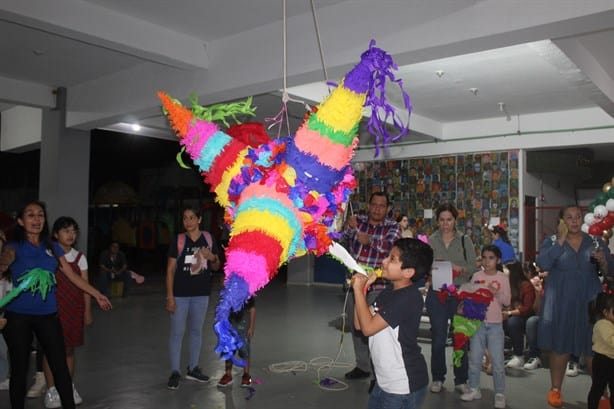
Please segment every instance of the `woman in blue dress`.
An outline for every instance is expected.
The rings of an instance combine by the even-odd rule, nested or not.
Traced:
[[[548,395],[548,403],[554,407],[562,407],[561,388],[567,364],[571,354],[578,356],[583,354],[590,374],[592,359],[592,328],[589,322],[588,311],[588,304],[596,298],[601,289],[598,273],[606,274],[614,272],[614,262],[608,249],[601,239],[593,238],[581,230],[583,219],[581,210],[576,204],[561,208],[559,215],[560,219],[556,234],[544,240],[541,246],[537,262],[541,269],[548,272],[538,329],[538,344],[541,349],[550,350],[550,362],[551,388]]]

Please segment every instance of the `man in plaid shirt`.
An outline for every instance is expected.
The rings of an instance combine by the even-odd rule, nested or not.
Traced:
[[[349,251],[359,264],[375,268],[379,268],[385,257],[389,254],[394,242],[402,236],[398,223],[385,217],[391,206],[385,192],[374,192],[370,197],[367,215],[353,215],[349,217],[344,230],[344,236],[348,243]],[[350,293],[350,300],[348,301],[347,322],[352,331],[352,337],[356,359],[356,367],[344,375],[348,379],[359,379],[369,377],[371,368],[368,344],[368,339],[359,331],[354,330],[353,324],[354,310],[354,300],[353,293]],[[385,283],[383,279],[378,279],[373,283],[367,296],[367,303],[371,305],[381,290],[385,289]]]

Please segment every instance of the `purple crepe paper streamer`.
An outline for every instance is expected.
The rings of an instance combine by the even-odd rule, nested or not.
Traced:
[[[380,48],[375,47],[375,40],[371,40],[368,50],[362,54],[360,63],[345,77],[344,86],[358,93],[367,93],[365,106],[371,107],[372,114],[366,127],[375,138],[375,158],[379,155],[380,144],[384,148],[388,143],[396,141],[408,133],[409,124],[403,124],[393,106],[387,102],[385,87],[387,79],[398,84],[401,90],[405,107],[410,114],[412,109],[409,95],[404,91],[402,79],[396,79],[392,71],[398,68],[392,57]],[[386,128],[386,121],[391,118],[395,127],[399,130],[399,134],[392,137]],[[384,117],[380,115],[380,110],[384,112]]]
[[[231,359],[235,365],[244,367],[246,362],[236,357],[234,352],[242,347],[243,342],[235,328],[230,323],[229,318],[231,311],[239,312],[250,295],[247,282],[237,275],[232,272],[227,279],[224,287],[220,293],[220,302],[216,308],[214,329],[218,338],[218,344],[215,349],[215,352],[221,355],[221,359],[226,360]]]

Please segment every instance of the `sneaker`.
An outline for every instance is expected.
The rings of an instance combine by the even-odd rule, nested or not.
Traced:
[[[570,361],[567,364],[567,366],[565,374],[566,376],[573,377],[578,376],[578,365],[576,362]]]
[[[75,405],[79,405],[83,403],[83,400],[79,393],[77,391],[73,383],[73,398]]]
[[[175,390],[179,388],[179,383],[181,376],[179,372],[175,371],[174,370],[169,378],[167,385],[167,388],[171,390]]]
[[[251,386],[252,382],[251,375],[250,377],[249,373],[244,373],[242,377],[241,387],[247,387]]]
[[[507,363],[506,366],[508,368],[512,368],[519,369],[523,367],[525,362],[523,357],[514,355]]]
[[[532,357],[524,364],[523,368],[526,370],[534,370],[540,367],[541,367],[541,361],[540,359],[536,357]]]
[[[45,393],[47,389],[45,377],[43,372],[36,372],[34,379],[34,383],[28,390],[26,396],[29,398],[36,398],[41,396]]]
[[[482,398],[481,392],[480,392],[479,388],[469,388],[469,391],[461,395],[461,400],[466,401],[478,400]]]
[[[348,379],[359,379],[366,378],[370,376],[370,372],[365,371],[357,367],[354,368],[354,369],[349,372],[345,374],[345,378]]]
[[[443,385],[444,384],[440,381],[433,381],[430,387],[430,391],[433,393],[437,393],[441,392]]]
[[[231,385],[233,382],[233,380],[232,375],[226,374],[224,374],[222,378],[218,381],[217,386],[224,387]]]
[[[4,381],[0,382],[0,390],[9,390],[10,378],[7,377]]]
[[[466,394],[472,391],[472,388],[467,385],[466,383],[462,383],[455,386],[455,390],[457,391],[461,394]]]
[[[553,407],[558,408],[562,407],[562,399],[560,390],[557,390],[551,389],[548,394],[547,401],[549,405]]]
[[[188,366],[187,371],[185,378],[189,380],[197,381],[198,382],[205,383],[209,382],[209,377],[203,374],[198,366],[195,366],[191,371]]]
[[[61,408],[61,401],[58,393],[56,388],[52,386],[52,387],[48,389],[45,395],[44,402],[44,406],[49,409],[56,408]]]
[[[496,393],[494,399],[494,408],[500,409],[504,409],[506,406],[506,399],[504,394],[500,393]]]

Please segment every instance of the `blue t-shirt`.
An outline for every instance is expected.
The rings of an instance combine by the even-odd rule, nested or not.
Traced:
[[[512,245],[506,242],[501,238],[499,238],[492,243],[499,248],[502,254],[501,263],[504,264],[508,262],[512,262],[516,260],[515,253],[514,249]]]
[[[40,268],[47,271],[55,276],[58,264],[56,257],[64,256],[64,252],[57,242],[51,242],[56,256],[46,247],[46,243],[42,242],[36,246],[26,240],[22,242],[11,242],[8,245],[15,249],[15,260],[10,266],[14,289],[19,285],[18,279],[29,271],[36,268]],[[42,315],[51,314],[57,312],[56,293],[56,288],[54,285],[47,294],[44,301],[39,291],[33,294],[31,291],[24,291],[6,306],[5,310],[23,314]]]

